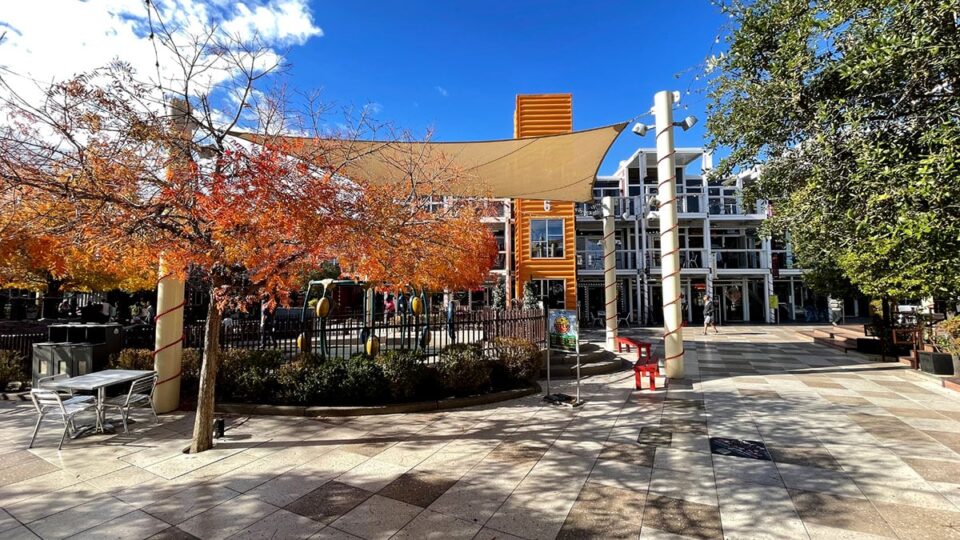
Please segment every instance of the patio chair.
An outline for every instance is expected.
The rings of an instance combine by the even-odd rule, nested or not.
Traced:
[[[52,389],[37,388],[31,390],[31,399],[38,413],[38,419],[28,448],[32,448],[41,423],[46,414],[59,412],[64,426],[64,430],[58,448],[60,450],[68,432],[71,428],[75,434],[77,430],[74,424],[74,417],[81,412],[96,407],[91,396],[74,397],[66,400],[62,400],[60,394]]]
[[[136,380],[131,383],[129,391],[126,394],[106,399],[103,404],[103,408],[116,408],[120,410],[124,431],[127,432],[127,421],[131,409],[136,407],[145,408],[149,407],[157,424],[159,420],[153,404],[153,394],[156,386],[157,376],[157,372],[150,375]]]

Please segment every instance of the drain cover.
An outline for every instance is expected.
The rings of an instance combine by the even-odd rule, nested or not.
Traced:
[[[762,442],[747,440],[715,437],[711,437],[710,442],[711,452],[714,454],[760,460],[771,461],[771,458],[765,446]]]

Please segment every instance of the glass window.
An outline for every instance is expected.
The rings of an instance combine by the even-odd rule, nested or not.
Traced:
[[[564,254],[564,220],[560,219],[533,219],[531,222],[531,258],[562,258]]]
[[[565,280],[558,280],[549,279],[547,280],[534,280],[535,290],[547,309],[565,309]]]

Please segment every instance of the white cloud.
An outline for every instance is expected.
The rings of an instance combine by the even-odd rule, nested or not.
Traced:
[[[449,93],[444,87],[440,86],[435,86],[435,89],[441,96],[446,97],[450,94]]]
[[[145,77],[157,79],[157,59],[152,42],[147,38],[150,28],[145,0],[30,0],[4,3],[0,16],[0,33],[6,32],[6,37],[0,44],[0,64],[7,72],[1,74],[25,93],[37,92],[34,85],[7,73],[11,72],[34,80],[43,85],[103,66],[115,59],[127,61]],[[276,61],[281,53],[279,48],[303,44],[312,37],[323,36],[322,30],[314,24],[307,0],[247,0],[241,3],[222,0],[153,0],[165,25],[172,31],[178,43],[184,43],[190,35],[199,34],[208,25],[216,25],[232,35],[247,39],[257,35],[271,50],[265,61]],[[177,77],[177,69],[172,54],[158,46],[161,79],[168,81]],[[206,84],[214,85],[228,78],[230,73],[215,69],[209,72]]]

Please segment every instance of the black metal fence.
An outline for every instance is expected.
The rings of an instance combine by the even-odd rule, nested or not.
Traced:
[[[377,337],[381,351],[396,350],[420,350],[429,358],[434,358],[443,348],[456,343],[476,344],[485,350],[491,350],[497,337],[512,337],[528,340],[541,347],[545,347],[545,324],[543,311],[538,309],[512,309],[498,310],[457,311],[451,319],[441,313],[420,316],[400,315],[384,320],[365,321],[362,317],[349,316],[324,320],[312,317],[305,321],[287,318],[272,320],[263,329],[259,320],[226,320],[221,330],[221,349],[276,349],[292,356],[304,348],[319,353],[323,348],[327,355],[334,357],[347,357],[363,352],[369,336]],[[205,324],[200,322],[185,326],[185,347],[202,349],[204,345]]]

